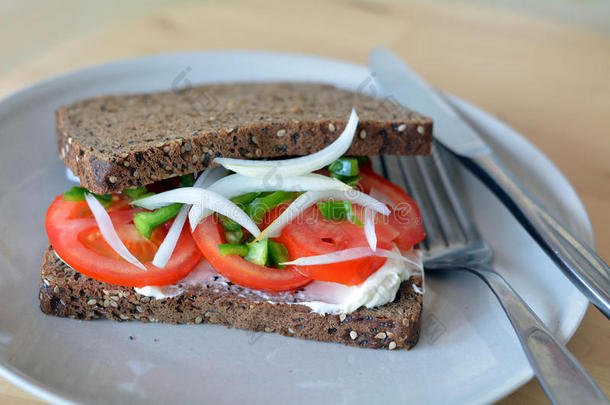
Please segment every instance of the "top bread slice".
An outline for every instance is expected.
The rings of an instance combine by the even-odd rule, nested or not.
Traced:
[[[317,83],[274,83],[237,83],[205,85],[161,93],[105,96],[83,100],[59,108],[56,113],[59,156],[88,190],[100,194],[114,192],[149,184],[159,180],[200,171],[213,164],[213,159],[219,156],[250,159],[306,155],[320,150],[337,138],[345,127],[351,109],[355,108],[360,118],[357,134],[347,154],[356,155],[424,155],[429,153],[432,139],[432,123],[430,119],[390,101]]]

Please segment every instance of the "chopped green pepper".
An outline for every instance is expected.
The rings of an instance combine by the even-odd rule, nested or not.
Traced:
[[[179,180],[180,182],[180,187],[192,187],[195,183],[195,179],[193,174],[187,174],[189,175],[184,175],[180,176]]]
[[[261,194],[262,193],[256,192],[251,192],[232,198],[231,197],[231,201],[237,205],[243,208],[251,202]]]
[[[255,223],[260,223],[264,217],[265,213],[285,202],[292,201],[295,197],[294,193],[285,191],[277,191],[264,196],[260,196],[252,200],[248,205],[245,210]]]
[[[355,158],[358,162],[359,165],[362,165],[368,162],[369,161],[369,157],[367,156],[349,156],[349,158]]]
[[[339,221],[348,220],[353,223],[359,226],[363,226],[362,222],[358,218],[355,214],[352,209],[351,203],[348,201],[328,201],[316,203],[317,205],[323,217],[323,218],[335,221]]]
[[[242,242],[243,236],[243,232],[240,227],[240,229],[233,231],[226,231],[225,233],[225,237],[228,243],[233,244],[239,244]]]
[[[286,267],[279,264],[290,260],[287,248],[282,244],[269,239],[264,239],[250,245],[246,245],[237,243],[233,243],[219,244],[218,246],[221,256],[232,255],[238,255],[242,257],[246,260],[258,265],[274,267],[282,269]]]
[[[137,199],[142,198],[147,194],[149,194],[146,187],[142,186],[137,188],[131,189],[124,189],[122,193],[133,199]]]
[[[85,193],[89,193],[95,197],[106,209],[112,204],[112,195],[108,194],[100,195],[89,192],[85,187],[74,186],[67,191],[63,194],[63,199],[67,201],[85,201]]]
[[[333,162],[328,166],[328,170],[332,173],[337,175],[348,176],[354,176],[359,174],[358,158],[341,157]]]
[[[346,176],[340,175],[333,173],[332,172],[330,176],[339,180],[352,187],[356,186],[360,180],[362,178],[358,175],[352,176]]]
[[[87,190],[83,187],[74,186],[64,193],[63,196],[64,200],[69,201],[83,201],[85,198],[85,192],[87,192]]]
[[[150,239],[153,230],[163,224],[177,215],[183,204],[175,203],[150,212],[142,212],[135,214],[133,220],[136,227],[137,231],[148,239]]]
[[[230,232],[234,231],[241,230],[241,225],[230,218],[227,217],[222,215],[219,215],[219,220],[225,231]]]
[[[286,267],[285,265],[280,265],[280,263],[286,262],[290,260],[288,251],[286,247],[282,243],[269,239],[268,242],[268,258],[270,266],[273,267],[282,269]]]
[[[247,247],[248,251],[244,258],[246,260],[258,265],[265,266],[267,261],[268,253],[268,239],[264,239],[257,242],[252,243]]]
[[[253,200],[261,194],[257,192],[253,192],[245,194],[232,198],[231,201],[243,209]],[[225,216],[219,215],[219,220],[225,231],[230,232],[241,230],[242,227],[238,223],[231,219]]]
[[[232,255],[238,255],[242,257],[246,256],[250,250],[247,246],[238,244],[219,244],[218,246],[221,256]]]

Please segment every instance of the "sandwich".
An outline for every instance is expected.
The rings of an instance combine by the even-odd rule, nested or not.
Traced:
[[[369,157],[380,155],[425,155],[431,151],[432,120],[393,102],[320,83],[217,83],[152,94],[111,95],[83,100],[59,108],[56,113],[58,155],[78,184],[56,197],[47,211],[45,225],[49,241],[42,263],[39,298],[42,311],[46,314],[83,320],[103,319],[192,324],[220,324],[236,328],[368,348],[409,349],[417,343],[421,324],[423,284],[418,244],[426,237],[417,205],[405,191],[374,171]]]

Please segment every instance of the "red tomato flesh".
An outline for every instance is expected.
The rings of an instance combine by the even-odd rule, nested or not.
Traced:
[[[65,201],[61,195],[57,197],[47,212],[46,226],[50,241],[58,255],[77,271],[100,281],[126,286],[166,285],[174,283],[185,277],[200,260],[202,253],[215,269],[234,283],[257,290],[280,291],[291,290],[304,286],[312,280],[329,281],[349,285],[358,285],[385,263],[386,258],[370,257],[335,264],[312,266],[290,266],[285,269],[277,269],[253,264],[236,255],[221,256],[217,245],[225,242],[224,231],[213,216],[208,217],[196,229],[191,237],[185,226],[172,257],[163,270],[153,266],[151,262],[169,227],[170,223],[156,229],[149,240],[138,233],[132,221],[133,215],[142,210],[131,208],[128,199],[121,195],[114,195],[112,204],[108,211],[119,236],[130,252],[140,260],[149,270],[144,271],[120,258],[104,240],[86,203]],[[278,240],[286,245],[292,259],[300,257],[325,254],[348,248],[368,246],[363,228],[348,221],[332,221],[324,219],[316,206],[312,206],[285,228]],[[360,167],[361,178],[358,187],[366,193],[370,193],[373,188],[392,202],[393,209],[388,217],[377,213],[375,220],[379,248],[390,249],[395,243],[401,250],[406,250],[422,240],[425,236],[418,207],[407,193],[399,187],[373,172],[366,164]],[[282,213],[288,203],[267,212],[259,226],[263,229]],[[354,203],[352,207],[357,217],[364,223],[364,209]]]
[[[218,244],[225,243],[224,230],[211,215],[197,227],[193,235],[197,244],[204,255],[217,271],[236,284],[255,289],[279,291],[297,288],[313,280],[334,282],[346,285],[359,285],[385,263],[387,259],[378,257],[370,257],[332,264],[323,265],[290,267],[284,270],[255,265],[236,255],[221,256],[218,249]],[[326,254],[349,248],[368,246],[363,227],[347,221],[332,221],[323,218],[316,205],[310,207],[284,228],[278,240],[286,246],[292,259],[302,257]],[[384,178],[374,173],[366,165],[361,168],[359,187],[368,194],[373,187],[393,203],[394,208],[389,216],[377,214],[375,218],[375,227],[379,248],[391,249],[395,243],[401,249],[406,250],[422,240],[425,236],[418,208],[406,192]],[[286,203],[267,212],[259,225],[262,230],[275,220],[290,204]],[[364,222],[364,208],[352,203],[352,209],[361,222]]]
[[[201,222],[193,232],[194,239],[200,250],[216,271],[234,283],[247,288],[268,291],[282,291],[293,290],[308,284],[311,280],[295,270],[295,266],[289,266],[284,269],[280,269],[257,265],[248,261],[237,255],[221,256],[218,245],[226,242],[223,229],[215,215],[210,215]]]
[[[278,240],[286,246],[292,259],[301,257],[327,254],[350,248],[369,246],[362,227],[347,221],[332,221],[323,218],[317,206],[312,206],[307,209],[294,221],[286,226]],[[378,257],[368,257],[342,262],[322,265],[298,266],[298,271],[313,280],[334,282],[350,286],[360,284],[385,263],[387,259]],[[387,233],[378,233],[378,247],[387,249],[391,247],[391,239],[386,237]]]
[[[142,270],[136,266],[123,260],[104,240],[86,202],[76,202],[66,201],[60,194],[48,209],[46,219],[46,228],[51,244],[61,259],[78,272],[96,280],[122,286],[136,287],[169,285],[182,279],[194,268],[201,259],[201,255],[190,235],[187,226],[182,232],[175,249],[166,267],[162,269],[152,265],[151,261],[169,229],[170,222],[154,230],[150,240],[139,234],[132,222],[134,214],[143,210],[131,208],[126,197],[113,195],[113,203],[108,211],[118,235],[130,252],[142,262],[147,270]]]
[[[361,169],[360,173],[361,179],[358,184],[358,188],[369,195],[373,188],[387,198],[393,203],[393,208],[389,216],[377,216],[377,219],[394,228],[400,235],[392,241],[402,250],[407,250],[424,239],[426,234],[422,222],[422,218],[418,207],[413,199],[400,187],[381,176],[371,170]]]

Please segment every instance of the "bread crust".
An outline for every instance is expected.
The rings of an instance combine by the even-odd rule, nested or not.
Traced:
[[[56,131],[59,157],[80,179],[84,186],[95,193],[109,193],[152,183],[159,180],[200,171],[213,164],[213,159],[220,156],[249,159],[307,155],[323,148],[336,139],[343,130],[352,107],[356,108],[360,118],[357,134],[347,154],[354,155],[425,155],[429,153],[432,139],[432,120],[392,102],[318,83],[234,83],[207,85],[163,93],[107,96],[83,100],[59,108],[56,112]]]
[[[397,349],[413,347],[419,339],[422,309],[422,296],[414,291],[412,284],[421,285],[421,278],[413,277],[402,284],[394,302],[372,309],[361,308],[348,315],[318,315],[305,306],[285,303],[271,304],[262,299],[254,299],[244,296],[242,287],[233,285],[223,290],[201,287],[186,289],[180,296],[159,300],[138,294],[133,288],[113,285],[97,281],[76,272],[60,260],[50,244],[45,251],[41,272],[39,297],[41,310],[46,314],[83,320],[108,319],[119,321],[131,321],[199,324],[204,323],[219,324],[246,330],[275,333],[291,337],[321,341],[342,343],[346,345],[377,349]]]

